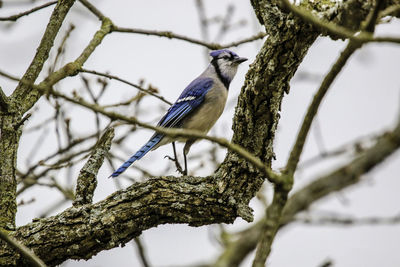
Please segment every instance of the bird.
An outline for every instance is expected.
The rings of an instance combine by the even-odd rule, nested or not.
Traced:
[[[230,83],[236,74],[239,65],[247,60],[247,58],[240,57],[234,52],[227,49],[222,49],[210,52],[211,59],[210,63],[204,71],[185,88],[174,104],[170,107],[166,113],[160,120],[157,126],[167,128],[177,128],[195,130],[205,134],[209,131],[223,112],[226,102]],[[178,169],[183,175],[187,175],[187,161],[186,157],[192,145],[197,140],[188,138],[172,138],[160,133],[155,132],[145,145],[140,148],[137,152],[109,176],[114,178],[118,176],[126,170],[131,164],[140,159],[150,151],[167,144],[172,143],[175,159],[169,158],[174,161]],[[181,171],[182,170],[177,160],[175,145],[175,141],[185,142],[183,150],[185,170]]]

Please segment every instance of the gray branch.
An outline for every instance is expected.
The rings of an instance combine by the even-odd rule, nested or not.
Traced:
[[[96,178],[98,171],[102,165],[104,158],[106,154],[110,149],[112,140],[114,136],[114,128],[108,128],[102,136],[94,148],[89,159],[88,160],[81,170],[77,180],[75,199],[73,203],[74,206],[82,205],[91,203],[95,189],[97,185],[97,180]]]
[[[191,226],[198,226],[216,223],[232,223],[238,215],[240,207],[235,203],[229,201],[225,195],[218,193],[214,177],[161,177],[141,183],[136,183],[126,189],[114,193],[104,200],[94,204],[72,207],[55,216],[37,220],[19,228],[15,232],[10,234],[29,248],[48,265],[53,266],[59,264],[68,259],[89,259],[100,251],[123,245],[139,235],[145,230],[165,223],[185,223]],[[11,265],[24,266],[22,258],[6,247],[0,245],[0,265]]]

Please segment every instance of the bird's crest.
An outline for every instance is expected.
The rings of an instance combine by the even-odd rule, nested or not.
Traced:
[[[222,49],[218,50],[210,52],[210,56],[214,58],[218,57],[221,54],[228,54],[232,56],[233,57],[238,57],[238,55],[234,52],[227,49]]]

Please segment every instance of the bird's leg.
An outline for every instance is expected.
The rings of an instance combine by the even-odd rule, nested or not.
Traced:
[[[195,141],[196,140],[188,140],[185,144],[183,152],[184,156],[184,164],[185,168],[182,174],[185,175],[187,175],[187,159],[186,155],[187,155],[189,151],[191,146]]]
[[[178,160],[176,151],[175,142],[172,142],[173,150],[174,154],[174,158],[171,157],[167,155],[163,158],[168,158],[170,160],[174,162],[178,172],[182,174],[183,174],[183,171],[181,165],[180,165]]]

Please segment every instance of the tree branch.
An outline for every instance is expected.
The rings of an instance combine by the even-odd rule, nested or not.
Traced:
[[[77,180],[75,199],[73,203],[74,206],[77,206],[91,203],[93,197],[94,191],[97,185],[97,180],[96,178],[98,171],[102,165],[106,154],[110,150],[112,140],[114,136],[114,128],[108,128],[104,133],[95,146],[92,152],[90,157],[84,166],[81,170]]]
[[[49,53],[54,44],[54,40],[68,12],[76,0],[60,0],[54,9],[47,26],[45,32],[37,49],[34,57],[30,65],[23,76],[21,81],[11,96],[12,101],[21,113],[24,113],[35,103],[29,99],[30,95],[29,93],[30,89],[29,84],[33,84],[41,71],[49,55]]]
[[[86,0],[79,0],[79,2],[80,2],[93,14],[101,21],[102,21],[107,17],[104,14],[88,1]]]
[[[349,39],[354,41],[363,43],[372,42],[387,42],[400,43],[400,38],[392,37],[378,37],[374,38],[369,32],[374,32],[370,29],[365,29],[365,33],[357,34],[357,32],[332,22],[328,21],[324,21],[320,19],[315,16],[310,12],[304,8],[296,6],[292,4],[287,0],[281,0],[283,5],[289,10],[306,22],[310,23],[321,30],[326,31],[335,39],[338,37],[342,39]],[[378,18],[378,12],[375,13],[373,20],[373,26]],[[380,8],[375,10],[380,11]]]
[[[15,21],[22,17],[30,14],[47,7],[53,5],[57,3],[57,1],[53,1],[46,3],[37,7],[31,9],[27,11],[14,15],[6,17],[0,17],[0,21]]]
[[[146,94],[147,94],[151,95],[168,104],[171,105],[173,104],[164,98],[164,97],[157,94],[156,94],[150,90],[142,88],[142,87],[136,84],[134,84],[126,80],[120,78],[114,75],[109,74],[91,70],[83,69],[82,68],[78,71],[85,73],[88,73],[100,76],[105,77],[109,79],[113,79],[129,85],[133,87]]]
[[[99,251],[119,246],[140,235],[142,231],[165,223],[186,223],[192,226],[197,226],[215,223],[232,223],[237,216],[239,208],[237,203],[231,201],[219,193],[213,177],[160,177],[140,183],[136,183],[124,190],[118,191],[107,198],[95,204],[89,204],[77,207],[72,207],[55,216],[38,220],[19,228],[12,234],[15,238],[29,247],[45,262],[52,267],[70,258],[79,259],[89,259]],[[13,264],[23,266],[22,259],[5,247],[0,247],[0,261],[4,264]]]
[[[215,50],[232,47],[238,46],[242,44],[250,42],[264,38],[266,34],[261,32],[251,37],[224,45],[219,44],[215,43],[209,43],[196,39],[182,35],[174,33],[170,31],[166,31],[146,30],[142,29],[130,28],[119,27],[114,25],[112,29],[113,32],[142,34],[145,35],[163,37],[170,39],[175,39],[184,41],[202,46],[203,46],[211,50]]]
[[[145,249],[139,236],[134,239],[134,241],[137,246],[138,252],[140,256],[140,257],[143,267],[150,267],[149,261],[146,256]]]
[[[400,223],[400,213],[393,216],[385,217],[374,217],[356,218],[352,216],[347,216],[339,214],[330,214],[328,215],[322,215],[315,217],[303,216],[294,218],[293,222],[306,224],[310,225],[327,226],[337,225],[344,226],[361,226],[368,225],[372,226],[377,225],[391,225],[396,224],[396,225]]]
[[[36,256],[32,251],[22,244],[18,242],[15,238],[11,237],[4,231],[0,229],[0,238],[8,244],[19,252],[31,265],[31,266],[40,267],[46,267],[46,266],[41,259]]]
[[[215,43],[210,43],[206,42],[193,38],[177,34],[170,31],[162,31],[148,30],[133,28],[126,28],[113,25],[112,30],[113,32],[128,33],[140,34],[152,36],[165,37],[171,39],[175,39],[184,41],[206,47],[211,50],[215,50],[220,49],[234,47],[250,42],[257,40],[263,39],[266,35],[265,33],[261,32],[253,36],[236,41],[223,45]],[[80,0],[81,3],[92,13],[101,20],[105,18],[104,14],[94,6],[86,0]]]
[[[289,176],[293,176],[298,164],[307,136],[313,120],[317,113],[320,105],[323,99],[334,80],[342,69],[348,60],[355,50],[361,47],[361,43],[354,43],[351,39],[349,43],[346,47],[338,59],[331,68],[331,69],[325,77],[321,84],[310,105],[304,118],[300,129],[286,165],[285,171]]]
[[[0,88],[0,111],[7,112],[9,107],[9,102],[8,98],[4,93],[1,87]]]
[[[88,44],[83,51],[75,61],[68,63],[58,70],[52,73],[41,82],[38,87],[33,88],[51,88],[55,84],[66,77],[71,76],[78,74],[79,70],[101,42],[107,34],[109,34],[111,29],[112,23],[109,19],[105,18],[100,29],[96,32],[91,40]],[[23,110],[25,111],[29,110],[34,103],[41,97],[43,93],[47,93],[42,90],[32,90],[28,93],[27,100],[23,106]],[[22,84],[27,84],[27,82],[23,80]],[[31,85],[25,85],[29,87],[32,87],[33,82]]]

